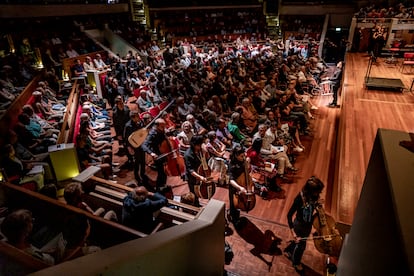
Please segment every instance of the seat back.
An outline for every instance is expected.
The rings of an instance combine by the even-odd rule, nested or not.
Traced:
[[[160,112],[160,110],[159,106],[153,106],[155,107],[151,107],[148,111],[150,113],[153,118],[157,116]]]
[[[170,103],[168,101],[164,101],[159,104],[159,109],[162,110]]]
[[[414,52],[408,52],[404,53],[404,60],[410,60],[414,59]]]

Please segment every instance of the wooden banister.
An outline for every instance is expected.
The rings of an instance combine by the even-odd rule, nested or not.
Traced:
[[[8,258],[7,262],[13,261],[25,268],[26,272],[30,273],[39,270],[49,267],[50,265],[35,257],[11,245],[4,241],[0,241],[0,254],[1,256],[5,256]]]
[[[77,109],[79,101],[79,86],[76,79],[72,86],[72,88],[69,97],[67,101],[66,110],[58,139],[56,144],[69,143],[73,140],[74,123],[75,124]]]
[[[133,190],[133,188],[108,180],[104,179],[94,176],[93,175],[90,179],[103,184],[129,192]],[[193,211],[194,212],[200,212],[201,210],[201,208],[179,202],[172,200],[168,199],[168,203],[172,205],[174,205],[184,209]]]

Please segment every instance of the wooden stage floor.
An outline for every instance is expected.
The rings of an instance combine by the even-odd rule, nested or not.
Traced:
[[[233,233],[225,238],[231,245],[235,254],[232,263],[224,268],[232,275],[296,275],[289,261],[281,254],[290,238],[286,217],[289,207],[307,179],[313,175],[317,176],[324,182],[326,187],[322,196],[325,200],[325,210],[338,221],[347,224],[351,224],[363,182],[374,139],[378,128],[386,128],[410,132],[414,132],[414,94],[409,91],[392,93],[388,91],[370,90],[365,89],[364,82],[369,56],[361,53],[347,53],[344,78],[338,109],[326,107],[331,100],[331,96],[314,96],[313,101],[319,108],[315,113],[316,120],[311,120],[312,136],[302,138],[306,148],[304,152],[298,155],[296,166],[301,170],[291,177],[289,183],[281,184],[286,198],[275,197],[269,200],[258,198],[256,206],[246,217],[246,224],[250,227],[251,235],[247,236],[243,233],[239,233],[231,226]],[[385,63],[385,59],[380,58],[372,67],[371,76],[401,79],[407,89],[411,86],[414,75],[400,72],[400,65],[390,65]],[[307,271],[306,275],[323,275],[325,256],[317,251],[310,241],[303,259]],[[273,255],[262,252],[260,259],[252,244],[261,240],[266,230],[270,230],[281,241]],[[169,178],[168,183],[173,186],[174,194],[182,194],[188,191],[187,185],[178,178]],[[217,188],[214,198],[228,203],[227,188]],[[131,179],[133,172],[122,172],[117,180],[123,184]],[[125,162],[125,157],[115,157],[114,162]]]

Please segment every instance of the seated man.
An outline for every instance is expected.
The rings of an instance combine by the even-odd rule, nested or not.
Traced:
[[[75,62],[75,63],[72,68],[74,78],[75,77],[86,77],[87,75],[87,73],[86,73],[82,63],[81,63],[80,59],[76,59]]]
[[[28,210],[24,209],[20,209],[11,213],[6,217],[1,225],[1,230],[4,235],[7,239],[8,243],[17,248],[50,265],[53,265],[55,262],[54,258],[50,255],[42,252],[34,247],[30,242],[30,237],[32,233],[33,225],[33,220],[32,213]]]
[[[125,198],[123,203],[122,216],[122,223],[128,226],[142,231],[146,233],[150,233],[156,225],[155,220],[153,213],[159,210],[167,204],[168,202],[167,198],[160,194],[156,193],[148,192],[144,186],[140,186],[131,191]]]
[[[290,162],[289,158],[286,153],[286,149],[282,146],[277,147],[271,144],[275,138],[267,134],[267,126],[261,123],[258,128],[258,132],[254,133],[253,140],[260,138],[261,142],[260,154],[266,159],[277,160],[277,172],[280,178],[285,181],[288,180],[284,176],[286,168],[294,172],[298,170],[297,168],[293,167],[292,163]]]

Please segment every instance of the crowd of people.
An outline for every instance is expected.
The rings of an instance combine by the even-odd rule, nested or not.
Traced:
[[[184,159],[185,169],[180,174],[187,182],[193,199],[192,204],[200,206],[199,198],[212,197],[211,189],[203,196],[201,186],[211,180],[203,173],[205,164],[219,164],[231,173],[224,185],[229,185],[229,200],[236,193],[256,192],[265,198],[270,191],[283,194],[280,184],[288,181],[287,175],[299,170],[294,166],[296,156],[306,150],[301,141],[302,137],[312,134],[311,123],[315,118],[313,111],[319,109],[311,100],[323,90],[320,84],[329,79],[327,66],[314,50],[309,49],[305,54],[299,46],[285,51],[283,41],[273,41],[267,39],[261,44],[250,37],[240,35],[233,41],[222,41],[216,37],[199,48],[186,41],[163,48],[154,41],[148,42],[148,48],[129,53],[124,57],[111,55],[105,60],[98,56],[90,57],[83,63],[77,62],[76,71],[85,72],[85,66],[93,70],[108,70],[103,89],[104,100],[88,93],[88,86],[84,86],[84,93],[80,98],[81,113],[76,148],[81,170],[95,164],[101,167],[104,178],[111,179],[121,169],[133,170],[135,179],[139,186],[125,198],[121,219],[112,213],[104,215],[106,219],[116,220],[149,233],[154,226],[153,211],[166,205],[166,198],[161,194],[168,181],[164,166],[165,156],[161,149],[164,143],[176,143],[177,153]],[[56,137],[59,133],[59,122],[63,115],[65,99],[57,95],[62,91],[55,91],[47,81],[41,81],[33,96],[33,103],[24,107],[18,118],[18,139],[9,138],[6,154],[2,160],[2,165],[11,176],[18,169],[16,184],[20,184],[30,167],[18,160],[25,154],[37,161],[35,154],[46,154],[48,146],[56,143]],[[78,198],[81,193],[80,185],[71,185],[65,193],[67,203],[81,208],[93,214],[101,215],[103,210],[93,210]],[[116,165],[113,161],[112,145],[114,139],[118,140],[121,149],[127,156],[127,163]],[[236,182],[247,167],[248,173],[258,173],[264,180],[254,179],[252,188],[243,186]],[[134,132],[147,128],[149,132],[142,144],[135,146],[129,139]],[[150,158],[157,177],[155,185],[149,181],[146,170]],[[333,78],[335,95],[340,86],[341,66],[338,66]],[[239,211],[231,204],[229,220],[237,224]],[[164,103],[172,103],[155,118],[151,111]],[[135,223],[139,216],[152,225]],[[76,50],[68,45],[66,53],[75,55]],[[47,165],[40,174],[47,178]],[[41,189],[43,179],[30,181],[39,181],[37,189]],[[24,149],[16,158],[17,148]],[[334,97],[331,107],[338,106]],[[111,133],[111,126],[115,131],[115,138]],[[144,210],[146,217],[136,210]],[[268,169],[268,164],[274,164],[274,168]]]
[[[409,1],[405,1],[405,4],[402,2],[396,4],[392,6],[388,5],[387,6],[375,4],[370,5],[362,8],[356,13],[355,12],[355,17],[362,18],[395,18],[406,19],[413,18],[414,14],[414,6],[410,6]]]

